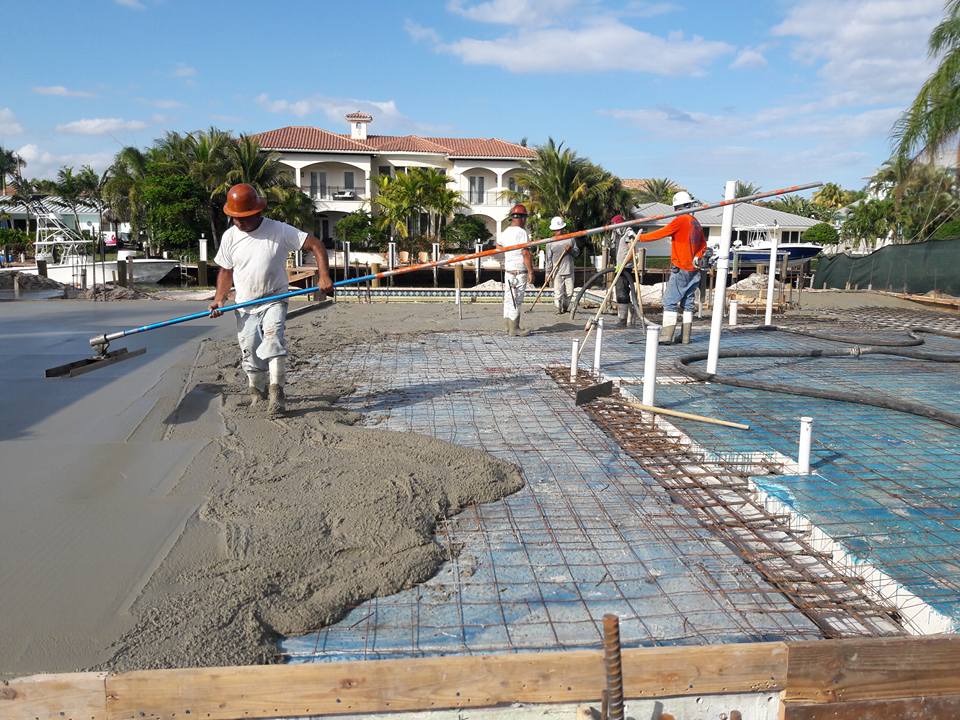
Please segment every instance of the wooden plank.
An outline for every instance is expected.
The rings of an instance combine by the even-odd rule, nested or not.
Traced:
[[[597,700],[606,683],[601,652],[574,651],[570,652],[431,658],[403,660],[150,671],[125,673],[107,678],[108,720],[171,720],[188,716],[217,720],[302,715],[391,712],[462,707],[488,707],[513,703],[572,703]],[[767,690],[778,690],[785,682],[787,650],[783,643],[694,647],[630,649],[623,652],[625,696],[629,698]]]
[[[906,718],[913,720],[954,720],[960,716],[960,696],[925,697],[879,701],[863,701],[844,703],[800,704],[784,703],[782,716],[783,720],[902,720]]]
[[[960,637],[952,636],[871,638],[790,643],[785,700],[812,703],[864,700],[874,700],[960,694]]]
[[[45,674],[22,677],[0,684],[0,717],[4,720],[107,720],[105,690],[106,673],[92,673]]]

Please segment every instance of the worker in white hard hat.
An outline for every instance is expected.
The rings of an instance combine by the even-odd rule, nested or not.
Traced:
[[[700,283],[702,258],[706,249],[705,235],[699,221],[689,212],[672,219],[670,223],[661,229],[639,235],[637,241],[646,242],[672,236],[671,249],[671,273],[666,285],[663,302],[663,317],[660,339],[660,343],[669,344],[674,343],[678,314],[682,309],[682,343],[689,343],[691,338],[695,295]],[[685,190],[674,194],[672,203],[675,210],[692,209],[697,204]]]
[[[549,243],[546,247],[546,271],[548,277],[553,276],[554,304],[558,315],[567,313],[574,288],[574,259],[578,254],[578,249],[574,237]],[[550,220],[549,229],[554,232],[554,237],[560,236],[566,227],[566,222],[561,216],[555,216]]]

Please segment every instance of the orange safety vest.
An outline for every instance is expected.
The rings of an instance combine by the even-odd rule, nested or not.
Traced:
[[[638,235],[638,241],[646,242],[672,236],[671,251],[671,261],[674,266],[687,271],[692,271],[696,270],[693,259],[701,256],[706,248],[706,242],[703,230],[698,220],[691,214],[678,216],[662,229]]]

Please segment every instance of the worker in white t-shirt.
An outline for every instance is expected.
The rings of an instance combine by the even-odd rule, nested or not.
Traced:
[[[531,251],[527,248],[510,251],[503,254],[503,261],[505,274],[503,308],[506,331],[508,335],[525,335],[520,326],[520,318],[527,282],[534,283],[534,274]],[[502,231],[496,242],[497,247],[505,247],[529,243],[528,234],[524,228],[528,214],[524,205],[516,204],[511,208],[510,215],[511,223],[509,227]]]
[[[211,318],[219,316],[232,287],[235,288],[235,302],[239,303],[288,292],[286,261],[288,254],[302,249],[312,253],[318,265],[317,289],[326,294],[333,289],[329,273],[326,250],[318,239],[287,224],[263,217],[267,203],[252,185],[242,183],[229,188],[223,211],[232,218],[233,225],[224,233],[215,261],[220,268],[214,301],[209,305]],[[247,375],[252,408],[267,403],[267,411],[274,416],[285,411],[286,347],[284,332],[288,301],[281,300],[236,310],[236,320],[243,368]]]

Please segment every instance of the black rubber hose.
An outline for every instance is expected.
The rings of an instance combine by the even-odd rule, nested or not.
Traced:
[[[960,427],[960,414],[938,409],[924,404],[898,397],[880,394],[811,388],[802,388],[792,385],[744,379],[727,375],[712,374],[690,365],[708,358],[708,352],[700,352],[681,357],[675,363],[675,367],[680,373],[702,381],[765,391],[868,405],[911,414]],[[874,344],[869,346],[857,346],[848,350],[829,350],[825,349],[805,350],[729,350],[720,352],[718,358],[783,357],[789,358],[854,357],[879,354],[938,362],[960,363],[960,356],[926,352],[917,350],[895,349]],[[953,337],[949,332],[929,328],[910,328],[914,331]],[[819,334],[814,335],[805,331],[791,330],[795,334],[824,338]],[[851,340],[831,337],[826,339],[847,343]]]
[[[596,281],[608,274],[616,271],[616,267],[608,267],[591,275],[584,283],[581,289],[575,297],[571,305],[570,315],[571,319],[575,319],[579,305],[584,295]]]

